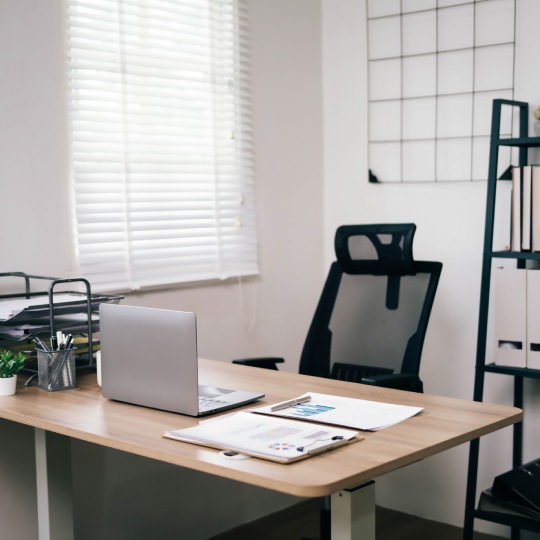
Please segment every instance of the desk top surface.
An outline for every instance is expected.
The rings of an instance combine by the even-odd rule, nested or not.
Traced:
[[[217,450],[162,438],[163,431],[194,426],[200,421],[196,418],[115,402],[103,398],[94,373],[78,376],[78,385],[75,389],[49,393],[35,386],[25,387],[20,384],[14,396],[0,397],[0,418],[13,421],[104,446],[188,468],[302,497],[317,497],[331,494],[345,488],[352,488],[376,477],[522,420],[522,412],[517,408],[400,391],[242,366],[201,359],[199,365],[201,384],[261,392],[267,395],[256,406],[287,400],[309,391],[405,405],[420,406],[425,409],[418,415],[394,426],[375,432],[364,432],[362,441],[296,463],[285,465],[257,459],[232,460],[221,457]]]

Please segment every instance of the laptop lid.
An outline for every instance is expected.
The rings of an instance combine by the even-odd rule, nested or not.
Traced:
[[[101,303],[100,309],[101,375],[103,396],[110,399],[194,416],[210,414],[242,405],[260,398],[264,394],[203,387],[216,403],[206,403],[204,409],[200,412],[199,397],[196,318],[195,313],[124,305]]]

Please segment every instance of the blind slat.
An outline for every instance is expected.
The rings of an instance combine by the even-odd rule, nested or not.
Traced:
[[[246,14],[237,0],[89,0],[66,0],[67,50],[72,169],[80,273],[91,281],[95,290],[125,290],[258,273],[251,120],[249,116],[249,63]]]

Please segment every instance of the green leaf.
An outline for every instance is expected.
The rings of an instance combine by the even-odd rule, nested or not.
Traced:
[[[20,352],[13,356],[13,352],[8,350],[0,351],[0,378],[8,378],[18,373],[22,369],[23,369],[26,358],[24,354]]]

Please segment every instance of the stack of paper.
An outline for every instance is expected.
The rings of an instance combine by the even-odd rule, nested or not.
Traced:
[[[0,301],[0,322],[27,321],[31,319],[48,316],[50,310],[48,297],[41,296],[28,299],[13,299]],[[55,313],[67,313],[86,312],[87,298],[86,294],[72,294],[66,293],[54,295],[53,302]],[[97,309],[100,303],[104,302],[117,301],[123,296],[96,295],[92,295],[91,298],[92,307]]]
[[[21,298],[0,301],[0,339],[23,340],[33,335],[50,333],[50,309],[48,296],[41,295],[27,299]],[[87,295],[83,293],[65,293],[53,295],[53,310],[55,330],[68,330],[74,333],[83,333],[88,331],[88,317],[87,313],[88,305]],[[93,331],[99,331],[99,317],[97,313],[100,303],[107,302],[118,302],[123,296],[99,295],[90,296],[92,316]]]

